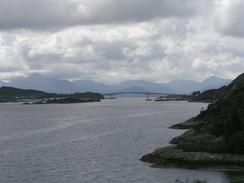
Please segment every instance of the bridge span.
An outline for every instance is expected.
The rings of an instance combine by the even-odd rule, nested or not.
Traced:
[[[116,95],[122,95],[135,94],[139,94],[144,95],[146,96],[146,100],[149,100],[147,101],[151,100],[150,97],[153,96],[179,96],[179,94],[164,93],[163,91],[163,93],[157,92],[136,92],[130,91],[132,92],[121,92],[105,93],[103,95],[104,97],[110,99],[114,99]]]

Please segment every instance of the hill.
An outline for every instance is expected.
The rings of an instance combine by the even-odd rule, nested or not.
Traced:
[[[60,99],[65,99],[64,101],[72,103],[75,103],[75,101],[89,101],[87,102],[94,101],[100,101],[100,99],[103,99],[103,95],[96,93],[89,92],[81,93],[67,94],[63,94],[49,93],[37,90],[33,90],[27,89],[29,90],[24,89],[20,89],[11,87],[1,87],[0,90],[0,102],[22,102],[26,100],[38,100],[38,103],[43,103],[43,101],[47,101],[48,100],[51,104],[50,100],[54,98],[55,98],[55,102],[57,103],[62,100]],[[81,99],[85,99],[86,100],[81,100]]]
[[[209,105],[207,110],[203,111],[195,117],[183,123],[174,126],[171,128],[190,129],[182,135],[172,139],[170,143],[176,145],[158,149],[154,152],[143,157],[142,160],[161,164],[173,164],[179,166],[215,166],[244,166],[244,74],[241,74],[229,85],[214,92],[214,96],[216,97],[215,103]]]
[[[199,92],[194,92],[190,98],[191,101],[202,102],[214,102],[220,99],[228,96],[233,91],[240,88],[244,87],[244,73],[243,73],[234,80],[233,81],[232,83],[226,86],[224,86],[218,89],[214,89],[205,91],[201,93]]]
[[[95,92],[106,93],[111,92],[113,91],[110,85],[107,85],[99,82],[88,80],[76,80],[71,82],[78,87],[76,88],[81,92],[85,92],[90,91]]]
[[[31,89],[44,91],[50,93],[62,93],[66,94],[78,92],[88,92],[88,91],[92,92],[107,93],[129,91],[133,91],[136,89],[141,91],[145,91],[161,93],[188,94],[194,91],[201,91],[209,89],[215,89],[219,87],[224,86],[231,81],[215,77],[211,77],[202,82],[196,82],[198,81],[180,79],[176,80],[166,83],[158,83],[142,80],[130,80],[115,84],[110,85],[95,81],[91,80],[78,80],[72,81],[55,78],[38,74],[33,74],[27,77],[19,77],[12,79],[9,83],[1,82],[0,80],[0,86],[7,86],[24,89]]]
[[[7,83],[6,83],[2,81],[0,81],[0,88],[2,86],[6,86]]]
[[[194,91],[205,91],[211,89],[216,89],[229,84],[231,83],[231,80],[219,78],[220,77],[211,76],[213,77],[210,77],[201,82],[196,81],[192,80],[188,80],[180,79],[169,81],[171,82],[166,83],[167,86],[179,92],[179,93],[186,94],[192,93]]]
[[[165,84],[169,87],[173,89],[182,93],[192,93],[190,92],[197,90],[195,89],[199,90],[201,87],[200,88],[200,83],[196,81],[192,80],[176,79],[177,80],[173,80]]]
[[[113,86],[113,90],[116,91],[141,91],[158,92],[175,93],[176,91],[174,90],[162,83],[157,83],[141,80],[130,80],[114,85]]]
[[[45,76],[37,74],[33,74],[28,77],[20,77],[13,80],[9,83],[8,82],[8,86],[24,89],[31,89],[40,90],[51,93],[70,93],[79,92],[79,88],[74,84],[66,80],[62,80],[55,78]]]
[[[49,94],[45,92],[36,90],[32,90],[28,89],[29,90],[15,88],[11,87],[6,87],[4,86],[0,88],[0,98],[3,99],[15,97],[21,97],[19,96],[26,97],[41,97],[52,96],[56,96],[56,94]]]

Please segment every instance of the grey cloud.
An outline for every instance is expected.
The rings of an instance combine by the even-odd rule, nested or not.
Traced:
[[[109,21],[110,22],[115,22],[120,21],[118,22],[129,21],[142,21],[155,18],[162,17],[174,17],[189,16],[195,13],[199,7],[199,6],[203,1],[199,0],[201,1],[183,0],[185,1],[179,0],[123,0],[105,0],[103,5],[96,7],[95,10],[97,10],[96,16],[98,21],[105,22]]]
[[[33,58],[26,57],[26,60],[29,61],[29,66],[33,69],[41,69],[45,68],[47,69],[50,65],[55,64],[55,65],[57,64],[61,64],[63,59],[63,55],[61,54],[43,54],[41,55],[37,55]]]
[[[224,11],[220,11],[222,12],[217,16],[219,16],[216,22],[217,29],[223,33],[225,35],[227,35],[235,37],[244,37],[244,26],[243,21],[244,13],[243,8],[244,10],[244,1],[233,1],[233,3],[228,3],[230,4],[226,7],[224,7]]]
[[[16,29],[20,28],[39,29],[48,29],[58,27],[65,27],[84,24],[88,26],[79,26],[52,32],[20,30],[4,31],[0,33],[0,80],[35,73],[40,73],[63,79],[92,79],[107,82],[116,82],[129,79],[144,79],[162,82],[176,78],[196,79],[200,80],[214,74],[227,78],[235,76],[244,70],[243,58],[244,43],[242,39],[235,39],[214,32],[212,25],[200,16],[196,16],[192,19],[188,17],[193,15],[204,1],[186,0],[120,0],[100,0],[94,4],[89,4],[82,8],[82,1],[72,0],[48,0],[38,1],[32,0],[29,5],[23,5],[28,12],[20,11],[9,17],[11,21],[6,17],[0,16],[0,29]],[[143,22],[132,24],[111,24],[122,22]],[[4,2],[0,0],[0,4],[6,3],[5,10],[12,7],[7,7],[8,1]],[[67,9],[57,3],[67,4]],[[95,24],[105,24],[107,25],[92,26]],[[165,17],[165,19],[157,19],[157,17]],[[3,20],[8,23],[4,27]],[[37,4],[40,9],[37,11]],[[18,0],[19,3],[25,1]],[[176,16],[181,18],[171,18]],[[41,22],[38,17],[42,17]]]
[[[140,22],[162,17],[181,17],[190,16],[194,14],[202,4],[204,4],[205,0],[146,0],[101,0],[97,1],[73,0],[8,0],[10,1],[0,0],[0,29],[46,29],[67,27],[77,25],[102,24],[128,22]]]
[[[111,43],[105,43],[93,44],[95,45],[94,48],[96,50],[102,55],[105,60],[113,60],[118,61],[125,60],[129,57],[126,54],[126,50],[136,49],[136,45],[128,40],[129,41],[118,41]]]
[[[77,9],[77,5],[74,1],[60,0],[41,0],[43,1],[35,0],[30,1],[28,0],[9,0],[11,1],[0,0],[0,29],[7,29],[30,28],[38,28],[53,27],[66,26],[78,23],[78,18],[79,14]]]
[[[16,67],[11,66],[13,67],[0,67],[0,73],[12,72],[16,71]]]
[[[13,35],[8,34],[4,34],[1,36],[0,34],[0,44],[2,44],[4,46],[11,46],[14,42],[15,40],[16,42],[16,37]]]

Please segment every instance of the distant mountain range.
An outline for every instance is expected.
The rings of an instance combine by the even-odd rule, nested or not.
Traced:
[[[67,93],[78,92],[79,90],[75,84],[71,82],[66,80],[62,80],[45,76],[37,75],[38,74],[34,74],[28,77],[20,77],[11,81],[11,82],[6,85],[9,86],[24,89],[30,89],[41,90],[46,92],[57,93]]]
[[[228,84],[232,81],[230,80],[224,79],[216,77],[211,77],[207,79],[202,82],[198,82],[193,80],[182,80],[184,79],[173,80],[167,83],[157,83],[141,80],[131,80],[112,85],[107,85],[103,83],[98,82],[89,80],[78,80],[74,81],[62,80],[55,78],[53,78],[36,74],[34,74],[27,77],[20,77],[13,80],[8,83],[0,82],[0,86],[8,86],[25,89],[30,89],[41,90],[46,92],[57,93],[63,93],[86,92],[88,91],[104,93],[117,92],[136,91],[160,92],[182,94],[188,94],[194,91],[203,91],[211,89],[215,89]]]
[[[232,82],[231,81],[231,80],[224,79],[213,76],[214,77],[210,77],[205,80],[201,82],[199,82],[192,80],[185,80],[181,79],[175,80],[172,81],[167,83],[167,86],[174,89],[175,90],[181,93],[190,93],[194,91],[203,91],[211,89],[216,89],[225,85],[227,85]]]
[[[215,102],[219,100],[220,99],[224,99],[228,97],[233,91],[241,89],[243,90],[244,86],[244,73],[243,73],[240,75],[228,85],[224,86],[221,87],[217,89],[213,89],[205,91],[201,93],[194,92],[191,97],[192,102],[193,101],[199,102]]]
[[[116,91],[126,91],[124,92],[131,91],[136,91],[134,92],[142,91],[159,92],[168,92],[166,93],[177,92],[173,90],[175,89],[170,88],[165,84],[161,83],[147,82],[149,81],[139,80],[130,80],[112,86],[113,90]]]

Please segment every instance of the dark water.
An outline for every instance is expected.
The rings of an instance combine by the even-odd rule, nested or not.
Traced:
[[[85,104],[59,105],[36,105],[0,104],[0,183],[172,183],[177,178],[185,180],[188,178],[192,179],[197,178],[207,180],[211,183],[224,183],[229,182],[229,178],[239,176],[225,173],[220,171],[213,171],[178,169],[163,169],[151,168],[149,164],[144,163],[138,160],[142,155],[150,152],[159,146],[167,145],[168,141],[173,137],[183,132],[169,129],[168,126],[182,121],[198,113],[202,107],[206,107],[206,104],[181,102],[166,102],[162,103],[150,102],[145,102],[143,98],[123,98],[125,99],[106,100],[101,103]]]

